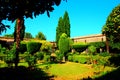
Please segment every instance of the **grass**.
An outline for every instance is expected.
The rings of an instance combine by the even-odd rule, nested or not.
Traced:
[[[87,76],[94,78],[94,77],[98,77],[108,72],[109,71],[113,70],[113,68],[112,67],[108,67],[106,66],[103,70],[101,65],[99,68],[101,69],[98,69],[102,72],[99,74],[94,74],[95,71],[96,73],[96,69],[91,66],[93,65],[83,64],[71,62],[65,62],[67,63],[59,64],[48,64],[50,65],[46,64],[42,64],[38,65],[39,68],[46,69],[45,67],[47,66],[50,67],[46,70],[45,71],[49,73],[51,75],[57,76],[55,78],[55,80],[74,80],[81,79],[89,77]]]
[[[93,67],[91,66],[93,65],[83,64],[71,62],[67,62],[65,63],[60,64],[58,63],[59,64],[51,63],[43,63],[37,64],[35,65],[39,68],[43,68],[41,69],[48,73],[50,74],[48,75],[52,75],[56,76],[53,78],[56,80],[74,80],[81,79],[89,77],[88,76],[93,78],[98,77],[105,74],[109,71],[113,70],[113,67],[107,67],[107,66],[103,69],[102,70],[102,66],[98,67],[97,69]],[[19,66],[23,66],[28,67],[28,63],[27,62],[23,62],[18,64]],[[8,65],[4,64],[6,63],[0,62],[2,65],[0,67],[4,67]],[[99,71],[100,69],[101,73],[102,74],[94,74],[94,72]]]
[[[95,69],[91,68],[91,65],[83,64],[76,63],[70,62],[65,62],[67,63],[59,64],[49,64],[49,68],[46,70],[44,70],[50,74],[50,75],[54,75],[55,76],[55,80],[76,80],[84,77],[88,77],[88,75],[91,76],[93,75],[93,70]],[[47,64],[43,65],[41,64],[37,67],[45,69],[44,67],[48,65]]]

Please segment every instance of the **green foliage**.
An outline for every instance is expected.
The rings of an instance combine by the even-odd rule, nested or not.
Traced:
[[[83,43],[75,43],[72,45],[72,49],[74,49],[78,52],[82,52],[86,50],[88,46],[87,44]]]
[[[117,55],[113,55],[111,56],[113,57],[109,58],[110,64],[115,66],[117,66],[115,67],[120,66],[120,54],[115,54]]]
[[[15,36],[12,34],[5,34],[4,37],[14,38],[13,37]]]
[[[24,38],[30,39],[33,38],[32,34],[28,32],[25,32]]]
[[[98,55],[105,57],[110,56],[110,53],[106,52],[103,52]]]
[[[58,45],[59,39],[63,32],[62,30],[63,28],[63,21],[62,17],[60,17],[58,23],[58,25],[56,29],[56,43],[58,47]]]
[[[31,54],[33,54],[40,50],[41,44],[40,42],[28,42],[27,45],[27,51]]]
[[[69,61],[78,62],[82,64],[88,63],[89,62],[89,58],[90,57],[81,55],[73,54],[71,55],[69,55],[68,58]]]
[[[91,45],[91,46],[88,47],[88,49],[91,54],[95,54],[96,51],[96,47]]]
[[[68,57],[68,61],[71,61],[72,63],[73,59],[73,55],[69,55]]]
[[[43,41],[41,46],[40,49],[41,51],[49,53],[50,51],[51,53],[52,48],[52,44],[50,43],[51,42]]]
[[[27,51],[27,43],[23,42],[21,42],[19,52],[23,53]]]
[[[41,32],[38,32],[38,35],[37,33],[36,38],[42,40],[46,40],[46,39],[45,35]]]
[[[2,49],[1,47],[1,52],[2,54],[6,54],[6,50],[7,50],[4,46]]]
[[[115,42],[120,42],[120,4],[114,8],[108,17],[106,21],[106,24],[103,26],[102,33],[106,35],[107,39],[112,42],[117,43]]]
[[[29,67],[34,66],[36,62],[36,57],[30,54],[29,54],[25,57],[25,61],[28,62]]]
[[[44,62],[50,62],[50,55],[45,55],[44,58]]]
[[[45,53],[43,52],[37,52],[36,55],[38,60],[43,60],[44,56]]]
[[[112,49],[116,49],[120,50],[120,42],[115,42],[117,43],[110,42],[110,44],[109,44]]]
[[[59,18],[58,25],[56,29],[56,41],[58,47],[58,44],[60,37],[62,34],[63,33],[67,34],[68,37],[70,37],[70,22],[68,13],[67,10],[64,14],[63,18],[61,17]]]
[[[94,46],[97,48],[104,48],[105,46],[105,42],[92,42],[88,44]]]
[[[8,65],[8,67],[11,67],[12,65],[15,61],[15,56],[16,48],[15,44],[13,45],[11,50],[8,50],[7,49],[6,54],[7,55],[4,60]]]
[[[2,47],[0,43],[0,54],[1,52]]]
[[[55,54],[56,54],[57,61],[61,62],[63,59],[64,54],[62,52],[61,54],[59,50],[56,50]]]
[[[67,55],[64,53],[67,53],[70,49],[69,40],[66,34],[64,32],[60,37],[59,41],[59,45],[58,46],[61,54]]]

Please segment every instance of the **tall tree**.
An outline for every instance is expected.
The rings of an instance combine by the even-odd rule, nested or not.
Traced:
[[[36,38],[42,40],[46,40],[46,39],[45,35],[41,32],[38,32],[38,35],[37,33]]]
[[[56,29],[56,43],[58,47],[58,42],[61,35],[62,35],[64,27],[63,29],[63,21],[62,17],[60,17],[58,23],[58,25]]]
[[[65,11],[63,18],[63,26],[65,30],[63,32],[67,34],[68,37],[70,37],[70,23],[69,16],[67,11]]]
[[[108,50],[107,50],[109,53],[109,45],[107,44],[112,43],[116,43],[120,42],[120,4],[114,8],[108,17],[106,21],[106,24],[103,26],[102,33],[106,35],[107,46]]]
[[[9,26],[4,25],[2,22],[4,20],[8,20],[13,22],[17,19],[18,19],[17,21],[16,36],[16,52],[15,67],[17,67],[18,63],[18,55],[20,43],[21,39],[20,41],[20,32],[22,28],[21,23],[22,23],[22,19],[25,18],[33,18],[35,15],[35,17],[39,15],[40,14],[44,14],[44,12],[47,12],[47,15],[50,16],[49,12],[52,12],[54,10],[53,6],[56,5],[58,6],[60,4],[61,0],[0,0],[0,32],[2,32],[7,29],[5,28]],[[2,28],[1,26],[2,24]],[[30,7],[31,6],[33,7]]]
[[[58,46],[58,43],[59,39],[62,34],[62,33],[66,33],[68,36],[69,38],[70,36],[70,23],[69,16],[67,11],[65,11],[63,18],[61,17],[59,18],[58,25],[56,29],[56,42]]]
[[[24,19],[21,19],[21,24],[20,22],[21,27],[20,34],[20,40],[23,40],[24,39],[25,31]],[[18,20],[17,18],[14,29],[14,42],[16,42],[17,33],[16,35],[17,30],[16,32],[17,27],[18,23],[17,25]]]

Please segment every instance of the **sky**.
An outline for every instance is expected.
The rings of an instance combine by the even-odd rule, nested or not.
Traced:
[[[36,17],[37,18],[29,19],[31,18],[25,19],[26,32],[30,32],[33,36],[34,37],[36,36],[38,32],[42,32],[46,37],[48,41],[55,41],[56,37],[56,26],[57,28],[59,18],[64,15],[65,11],[67,11],[69,15],[71,30],[70,28],[71,34],[71,38],[81,36],[91,35],[96,34],[101,34],[101,32],[102,28],[105,23],[107,18],[113,9],[114,8],[118,5],[120,4],[120,0],[67,0],[67,2],[62,0],[60,5],[58,6],[54,6],[55,10],[52,12],[50,12],[50,19],[45,12],[44,14],[43,14]],[[4,34],[10,34],[14,32],[14,29],[15,23],[12,23],[8,21],[2,21],[6,24],[10,25],[11,28],[9,29],[7,29],[7,33],[3,32],[1,36],[6,35]]]

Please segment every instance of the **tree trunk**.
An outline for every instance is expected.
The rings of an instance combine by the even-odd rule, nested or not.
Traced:
[[[22,23],[22,19],[18,18],[17,20],[17,24],[16,35],[16,46],[15,59],[15,68],[19,67],[18,66],[19,60],[19,54],[20,42],[21,41],[20,38],[20,32],[22,28],[21,21]]]
[[[107,36],[106,38],[106,49],[109,54],[109,44]]]

